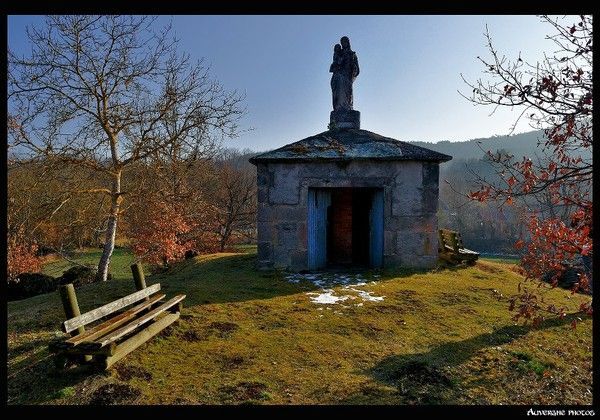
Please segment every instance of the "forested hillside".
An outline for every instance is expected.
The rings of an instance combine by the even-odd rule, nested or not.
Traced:
[[[526,223],[527,209],[537,209],[544,212],[553,212],[561,214],[562,206],[552,204],[542,195],[535,198],[517,199],[511,204],[503,202],[478,202],[467,199],[466,194],[477,189],[476,180],[481,179],[502,184],[507,182],[498,176],[497,172],[490,160],[487,152],[512,155],[514,161],[520,161],[524,156],[545,161],[545,156],[543,151],[544,134],[541,130],[507,136],[496,136],[456,142],[443,141],[432,143],[419,141],[410,143],[454,156],[452,160],[440,165],[440,195],[439,218],[440,227],[452,228],[460,231],[467,246],[484,253],[515,254],[514,243],[527,234]],[[575,155],[580,155],[584,158],[590,158],[590,149],[571,152]]]
[[[484,151],[491,150],[505,150],[513,155],[517,158],[524,156],[542,156],[539,142],[545,141],[544,135],[542,131],[533,131],[529,132],[516,134],[509,136],[495,136],[487,138],[479,138],[463,141],[454,141],[452,142],[445,140],[437,142],[417,141],[408,141],[413,144],[453,156],[453,160],[442,166],[442,170],[451,166],[459,161],[471,159],[478,159],[483,155]],[[589,149],[584,152],[590,154]]]

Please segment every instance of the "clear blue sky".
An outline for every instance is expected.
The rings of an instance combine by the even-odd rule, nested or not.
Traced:
[[[460,96],[456,91],[470,92],[459,76],[462,72],[470,81],[483,74],[476,56],[488,57],[483,32],[487,23],[497,48],[511,58],[516,57],[520,51],[524,60],[534,62],[542,58],[542,52],[553,52],[554,44],[544,38],[549,29],[535,16],[412,16],[161,16],[159,24],[171,19],[182,50],[189,52],[193,58],[203,58],[211,65],[211,74],[229,89],[235,89],[246,94],[247,113],[241,127],[254,129],[227,143],[232,147],[247,148],[259,151],[275,148],[325,130],[329,121],[331,99],[329,66],[332,58],[333,45],[344,35],[349,36],[353,50],[357,52],[361,72],[354,84],[354,108],[361,112],[361,128],[406,141],[455,141],[506,134],[518,114],[507,110],[490,116],[491,108],[475,107]],[[8,47],[18,53],[27,53],[30,49],[25,33],[26,24],[43,24],[43,18],[35,16],[9,16],[8,21]],[[531,130],[525,123],[516,132]]]

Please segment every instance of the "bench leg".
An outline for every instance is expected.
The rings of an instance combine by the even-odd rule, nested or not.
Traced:
[[[94,356],[93,365],[96,370],[102,371],[108,369],[109,366],[108,361],[109,356],[99,355],[95,357]]]
[[[175,313],[181,313],[183,309],[183,302],[178,302],[178,303],[167,310],[168,312]]]
[[[88,363],[92,361],[93,357],[92,355],[78,355],[77,357],[77,361],[80,363]]]
[[[57,370],[63,370],[66,368],[68,360],[67,356],[63,353],[56,353],[54,356],[54,365]]]
[[[67,354],[63,352],[59,352],[54,355],[54,365],[56,369],[61,370],[65,370],[69,365],[78,364],[82,365],[85,364],[89,364],[92,360],[94,356],[88,355],[83,355]]]

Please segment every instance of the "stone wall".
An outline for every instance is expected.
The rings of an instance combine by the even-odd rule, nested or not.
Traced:
[[[352,161],[354,162],[261,163],[257,164],[258,206],[257,218],[258,238],[258,269],[281,268],[295,271],[307,269],[307,216],[308,189],[312,187],[375,187],[384,189],[384,267],[398,266],[428,268],[433,267],[437,261],[437,221],[439,166],[437,162],[406,161]]]

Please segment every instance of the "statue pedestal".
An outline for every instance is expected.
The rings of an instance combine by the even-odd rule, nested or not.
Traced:
[[[360,129],[360,112],[355,110],[338,110],[330,112],[330,123],[331,127],[336,129],[341,128],[347,128]]]

